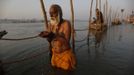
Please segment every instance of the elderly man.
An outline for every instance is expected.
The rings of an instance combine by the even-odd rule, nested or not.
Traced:
[[[56,4],[53,4],[50,8],[49,12],[50,16],[50,21],[48,26],[47,31],[44,31],[39,34],[41,37],[46,38],[47,38],[50,43],[52,42],[51,41],[56,37],[54,36],[59,35],[65,37],[65,38],[69,44],[70,40],[71,34],[71,26],[69,21],[64,19],[63,20],[63,15],[62,10],[60,6]],[[50,51],[51,49],[51,44],[50,45]]]

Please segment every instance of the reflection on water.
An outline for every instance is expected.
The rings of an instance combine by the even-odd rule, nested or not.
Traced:
[[[134,71],[133,73],[134,67],[134,45],[133,47],[134,41],[134,26],[132,25],[127,25],[123,24],[125,25],[116,26],[112,26],[104,33],[94,31],[90,31],[89,42],[87,42],[87,35],[88,31],[87,30],[83,31],[77,31],[76,34],[76,49],[75,51],[77,59],[77,66],[76,70],[72,72],[68,72],[57,69],[53,69],[50,64],[49,57],[48,48],[48,44],[46,40],[41,38],[37,38],[28,40],[16,41],[8,41],[0,40],[0,60],[4,63],[1,68],[1,63],[0,66],[0,75],[2,75],[2,72],[4,69],[5,75],[134,75]],[[43,30],[43,23],[35,23],[23,24],[19,23],[21,24],[2,24],[1,28],[7,30],[8,34],[3,37],[14,38],[18,38],[30,36],[33,36],[39,33],[39,32]],[[88,24],[88,22],[76,22],[75,28],[78,29],[86,29]],[[23,60],[27,58],[30,58],[26,60]]]
[[[91,35],[89,36],[94,36],[95,40],[95,46],[96,48],[100,47],[100,45],[102,42],[104,38],[105,36],[106,38],[105,34],[106,36],[106,32],[96,31],[97,30],[92,30],[90,31]]]

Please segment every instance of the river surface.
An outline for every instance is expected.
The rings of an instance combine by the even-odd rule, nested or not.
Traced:
[[[7,75],[68,75],[66,74],[73,75],[134,75],[134,25],[128,24],[124,24],[117,26],[109,26],[107,32],[103,33],[94,32],[90,32],[89,41],[87,41],[87,37],[88,31],[86,30],[88,27],[88,22],[76,22],[75,25],[75,29],[81,29],[85,31],[76,31],[75,40],[76,38],[75,47],[75,53],[77,60],[77,66],[75,71],[73,72],[66,72],[59,70],[53,70],[51,66],[50,65],[49,53],[48,48],[48,42],[44,39],[39,37],[32,39],[16,41],[0,40],[0,59],[3,63],[2,68],[4,70],[4,74]],[[2,23],[0,24],[0,28],[4,30],[4,29],[8,31],[8,34],[3,38],[18,38],[29,37],[37,35],[42,31],[44,30],[44,26],[43,23]]]

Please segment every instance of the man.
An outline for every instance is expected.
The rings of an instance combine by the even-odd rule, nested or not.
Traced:
[[[49,12],[50,16],[50,21],[48,26],[47,31],[44,31],[39,34],[41,37],[49,39],[48,40],[50,44],[51,42],[55,37],[57,35],[59,35],[65,37],[65,38],[69,44],[70,40],[71,34],[71,26],[70,22],[64,19],[63,20],[63,15],[62,10],[60,6],[56,4],[53,4],[50,8]],[[50,45],[50,52],[51,50],[51,43]]]
[[[102,12],[97,8],[96,11],[97,22],[100,23],[104,23],[103,16]]]

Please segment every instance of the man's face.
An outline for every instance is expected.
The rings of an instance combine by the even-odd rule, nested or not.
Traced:
[[[49,11],[50,17],[57,17],[58,15],[58,10],[55,8],[50,8],[50,13]]]
[[[56,25],[59,24],[60,20],[59,15],[57,9],[53,8],[50,8],[50,13],[49,11],[50,15],[50,22],[52,25]]]

